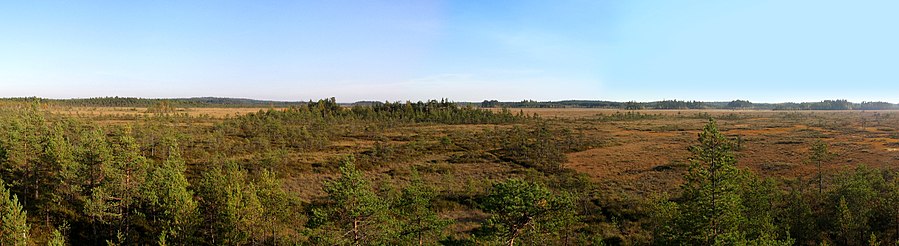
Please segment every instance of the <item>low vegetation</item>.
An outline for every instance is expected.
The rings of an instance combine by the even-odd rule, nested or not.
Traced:
[[[854,117],[773,113],[768,115],[689,113],[613,113],[573,119],[551,119],[519,111],[482,109],[445,101],[340,105],[333,98],[220,118],[200,117],[178,113],[178,101],[153,103],[131,115],[79,116],[56,111],[82,102],[7,101],[0,112],[0,209],[0,245],[188,245],[647,245],[864,245],[897,243],[899,234],[899,175],[889,162],[858,164],[865,156],[890,156],[894,131],[879,131],[897,122],[891,113]],[[856,143],[828,139],[849,130],[865,139],[876,139],[884,152],[874,152]],[[647,161],[631,162],[632,152],[647,155]],[[674,158],[658,164],[656,155]],[[767,151],[778,151],[778,158],[768,158]],[[639,151],[625,148],[638,143]]]

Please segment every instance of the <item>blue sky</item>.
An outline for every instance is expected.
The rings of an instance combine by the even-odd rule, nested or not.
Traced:
[[[744,99],[760,102],[813,101],[828,99],[899,102],[899,34],[895,27],[899,22],[899,1],[813,1],[809,0],[705,1],[617,1],[591,0],[517,1],[338,0],[324,1],[0,1],[0,97],[35,96],[57,98],[109,96],[164,97],[216,96],[282,100],[307,100],[334,96],[344,103],[360,100],[419,100],[445,97],[456,101],[588,99],[630,101],[673,99],[706,101]]]

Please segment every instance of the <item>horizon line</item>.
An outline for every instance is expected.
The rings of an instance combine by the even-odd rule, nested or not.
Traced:
[[[853,101],[848,99],[839,98],[819,100],[803,101],[781,101],[777,102],[765,101],[755,101],[744,99],[718,100],[698,100],[676,99],[661,99],[644,101],[630,100],[596,99],[572,99],[550,100],[535,100],[531,99],[511,100],[485,99],[477,101],[455,101],[449,98],[438,98],[423,100],[414,100],[410,99],[400,100],[374,100],[370,99],[362,100],[358,100],[350,102],[346,101],[341,101],[336,97],[325,97],[316,99],[300,100],[267,99],[261,98],[217,96],[172,97],[148,97],[114,96],[80,97],[59,98],[31,96],[24,96],[20,97],[0,97],[0,100],[17,99],[35,99],[58,100],[80,100],[104,98],[124,98],[150,100],[174,100],[197,99],[208,98],[225,99],[246,100],[287,103],[300,103],[335,98],[336,102],[344,104],[364,102],[425,102],[433,100],[447,100],[454,103],[481,103],[487,101],[495,101],[503,103],[531,101],[541,103],[553,103],[569,101],[594,101],[624,103],[630,102],[643,103],[670,101],[697,102],[708,103],[723,103],[737,101],[746,101],[756,104],[776,104],[799,103],[812,103],[828,101],[837,101],[844,100],[850,103],[854,103],[858,104],[862,103],[881,102],[893,104],[899,104],[899,102],[872,100]]]

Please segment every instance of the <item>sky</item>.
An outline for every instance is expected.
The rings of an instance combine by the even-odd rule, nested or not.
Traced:
[[[796,102],[835,99],[899,102],[899,14],[899,1],[761,0],[748,1],[646,0],[532,0],[450,1],[427,0],[231,1],[47,1],[0,1],[0,97],[80,98],[110,96],[169,98],[211,96],[298,101],[334,97],[340,102],[418,100],[445,98],[456,101],[585,100],[650,101],[671,99],[713,101]]]

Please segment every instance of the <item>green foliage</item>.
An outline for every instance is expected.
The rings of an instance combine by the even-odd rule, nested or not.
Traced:
[[[65,130],[61,124],[56,124],[54,128],[44,143],[44,149],[41,158],[41,178],[38,182],[42,188],[44,194],[40,200],[40,210],[46,213],[54,214],[67,220],[77,219],[78,215],[77,206],[80,205],[81,197],[84,191],[84,179],[82,176],[86,167],[81,163],[76,160],[75,148],[65,135]]]
[[[813,242],[817,240],[817,233],[818,231],[816,218],[813,209],[811,194],[805,192],[799,187],[792,187],[787,199],[787,204],[781,211],[783,223],[789,229],[790,235],[794,236],[799,244],[803,244],[809,242]]]
[[[672,217],[674,226],[671,231],[663,231],[659,236],[677,244],[709,245],[718,244],[733,244],[744,241],[745,234],[739,230],[740,223],[744,220],[742,202],[739,192],[739,185],[743,178],[742,172],[735,167],[735,160],[731,151],[732,145],[724,135],[719,132],[714,121],[710,121],[699,136],[698,145],[692,146],[690,150],[693,155],[691,167],[681,188],[682,192],[682,203],[677,204],[677,215]]]
[[[718,245],[748,244],[781,245],[791,244],[793,240],[787,239],[780,241],[777,235],[778,229],[772,224],[773,215],[767,212],[774,200],[773,184],[754,179],[745,172],[736,168],[733,152],[733,144],[718,130],[714,119],[710,121],[699,135],[697,145],[691,147],[692,163],[681,189],[682,193],[679,202],[664,202],[658,205],[657,223],[671,224],[655,228],[656,241],[661,244]]]
[[[160,165],[155,165],[148,173],[146,181],[141,188],[144,210],[143,214],[149,222],[153,234],[159,234],[176,241],[186,243],[192,240],[199,221],[198,206],[192,191],[188,190],[189,184],[185,176],[186,168],[177,146],[170,146],[169,157]]]
[[[464,124],[486,124],[511,123],[525,121],[528,117],[521,115],[514,115],[507,110],[497,112],[469,107],[460,107],[446,100],[440,101],[393,103],[376,103],[366,106],[358,105],[348,109],[342,107],[332,98],[308,103],[304,106],[279,110],[271,109],[248,114],[227,120],[215,127],[228,135],[249,139],[255,139],[255,146],[246,147],[252,150],[263,149],[270,147],[288,147],[309,150],[317,150],[326,147],[329,138],[337,131],[333,127],[338,124],[353,123],[362,123],[375,126],[383,124],[388,125],[423,123]]]
[[[655,105],[651,106],[656,109],[700,109],[705,107],[703,103],[698,101],[690,101],[668,100],[661,101],[650,103]]]
[[[65,246],[66,242],[65,238],[62,234],[58,229],[54,229],[52,234],[50,238],[47,243],[48,246]]]
[[[508,131],[504,132],[498,136],[500,145],[496,153],[501,159],[547,172],[557,172],[562,170],[562,165],[566,160],[563,150],[564,145],[560,145],[556,137],[562,135],[556,132],[552,132],[547,126],[542,125],[534,129],[529,131],[519,127],[515,127]]]
[[[753,108],[753,103],[749,101],[743,100],[736,100],[729,102],[727,105],[728,108],[737,109]]]
[[[822,193],[824,188],[824,175],[822,165],[829,160],[830,160],[833,154],[829,152],[827,144],[822,141],[817,141],[811,146],[809,151],[810,153],[809,157],[809,161],[813,163],[816,166],[817,170],[819,193]]]
[[[423,244],[431,245],[443,238],[443,230],[453,222],[447,219],[441,218],[434,207],[434,202],[437,198],[437,194],[435,190],[424,182],[417,170],[413,169],[411,177],[411,183],[403,189],[399,204],[396,205],[398,216],[400,218],[401,228],[399,234],[404,244],[409,245],[414,244],[425,245]]]
[[[42,136],[48,135],[47,123],[43,113],[38,110],[39,106],[34,102],[25,107],[16,111],[15,115],[4,119],[1,126],[8,134],[0,143],[1,153],[5,159],[0,161],[0,169],[3,177],[14,178],[7,181],[11,190],[16,193],[25,207],[29,207],[34,204],[39,197],[42,180],[46,177],[44,172],[46,165],[39,160],[42,154]]]
[[[857,107],[853,107],[856,109],[865,110],[883,110],[894,109],[899,108],[896,104],[894,104],[887,102],[861,102]]]
[[[514,245],[519,238],[528,237],[529,241],[537,242],[541,241],[539,235],[543,232],[556,231],[565,226],[573,217],[572,212],[573,200],[566,194],[555,196],[550,190],[539,184],[516,179],[510,179],[506,181],[494,184],[490,192],[482,203],[482,209],[492,215],[484,222],[483,226],[496,239],[510,245]]]
[[[819,166],[821,162],[829,161],[833,154],[829,152],[827,143],[820,141],[816,141],[810,148],[810,153],[809,160]]]
[[[0,181],[0,245],[23,246],[27,245],[29,241],[29,235],[30,227],[27,222],[26,214],[16,195],[11,195],[4,185],[2,181]]]
[[[167,100],[161,100],[150,106],[148,107],[147,111],[148,113],[152,113],[160,115],[164,115],[173,113],[176,111],[176,107],[173,104],[173,103]]]
[[[139,214],[138,208],[143,195],[141,188],[146,180],[150,162],[140,153],[140,147],[135,141],[130,127],[125,127],[119,136],[112,155],[112,160],[99,167],[100,174],[102,178],[96,186],[92,188],[90,197],[85,203],[85,211],[88,216],[105,225],[114,227],[116,232],[122,234],[122,239],[119,243],[131,243],[136,240],[138,236],[133,230],[137,230],[133,226],[135,215]]]
[[[444,99],[440,101],[432,100],[425,102],[395,102],[375,103],[369,107],[356,106],[352,108],[351,112],[358,118],[369,120],[388,120],[412,122],[420,122],[451,124],[487,124],[510,123],[517,122],[528,117],[524,115],[514,115],[505,108],[498,113],[468,106],[462,107],[454,103]]]
[[[889,183],[885,180],[884,175],[876,170],[861,167],[852,172],[840,175],[835,182],[835,186],[827,197],[828,203],[832,204],[825,214],[832,219],[831,226],[836,229],[833,233],[834,238],[841,244],[848,245],[864,245],[867,241],[867,236],[873,231],[883,231],[888,229],[899,228],[897,221],[896,200],[897,188],[894,183]],[[892,218],[887,221],[883,218]]]
[[[264,213],[264,209],[257,195],[256,186],[248,180],[246,171],[242,169],[234,162],[227,162],[222,166],[213,168],[204,174],[199,184],[199,195],[204,198],[200,203],[200,207],[203,214],[205,224],[202,229],[207,242],[211,242],[215,244],[222,244],[239,245],[257,241],[256,237],[263,225],[260,219]]]
[[[777,183],[772,179],[763,179],[751,174],[749,174],[745,181],[741,184],[740,193],[744,209],[743,212],[745,220],[740,226],[740,230],[744,231],[745,235],[748,240],[747,244],[762,245],[792,245],[794,241],[789,235],[787,228],[778,225],[779,216],[778,212],[781,208],[783,201],[783,195]]]
[[[649,114],[631,111],[623,112],[616,112],[607,116],[602,114],[598,115],[598,120],[603,121],[631,121],[653,119],[657,119],[663,117],[659,114]]]
[[[310,225],[314,232],[311,238],[316,244],[343,245],[375,245],[386,241],[388,236],[391,232],[387,220],[387,209],[389,205],[385,200],[378,197],[361,171],[356,169],[353,159],[344,160],[340,168],[340,177],[336,180],[326,183],[324,189],[328,196],[323,207],[313,209]]]
[[[693,165],[678,196],[646,206],[642,198],[616,194],[609,187],[629,188],[618,180],[593,180],[565,168],[565,153],[588,149],[598,135],[581,133],[591,127],[586,120],[605,121],[652,120],[660,116],[633,112],[576,120],[542,120],[504,110],[488,111],[446,101],[359,104],[350,108],[327,99],[213,121],[173,117],[116,116],[93,121],[43,111],[44,102],[0,109],[0,176],[5,184],[0,205],[1,230],[25,232],[27,244],[113,245],[188,244],[215,245],[355,245],[467,244],[577,245],[710,244],[771,245],[798,244],[862,245],[895,242],[899,236],[899,174],[886,163],[884,169],[861,168],[816,179],[765,179],[735,167],[734,146],[710,123],[693,149]],[[323,183],[325,196],[308,189],[334,174],[327,161],[346,151],[358,159],[342,165],[340,176]],[[809,162],[820,166],[832,156],[823,143],[811,146]],[[2,233],[3,246],[22,239],[22,233]],[[374,142],[370,148],[344,145],[348,139]],[[652,169],[638,175],[652,179],[671,170]],[[408,184],[404,164],[413,163],[425,173],[412,172]],[[483,126],[444,126],[448,124],[482,124],[497,124],[489,131]],[[683,120],[710,116],[704,112],[676,119]],[[889,115],[878,115],[876,121],[893,122]],[[440,178],[441,187],[431,185],[431,178]],[[173,99],[167,107],[184,107]],[[632,103],[636,106],[652,108],[655,104]],[[724,102],[701,107],[725,107]],[[116,119],[132,120],[129,127]],[[505,180],[491,187],[493,178]],[[853,151],[841,144],[841,151]]]
[[[301,205],[294,195],[284,190],[282,180],[278,179],[275,172],[264,170],[256,182],[258,198],[264,209],[262,216],[262,223],[266,225],[267,232],[262,232],[268,242],[275,244],[283,243],[287,244],[300,240],[295,238],[291,239],[291,236],[299,233],[303,225],[304,219],[299,212]]]

